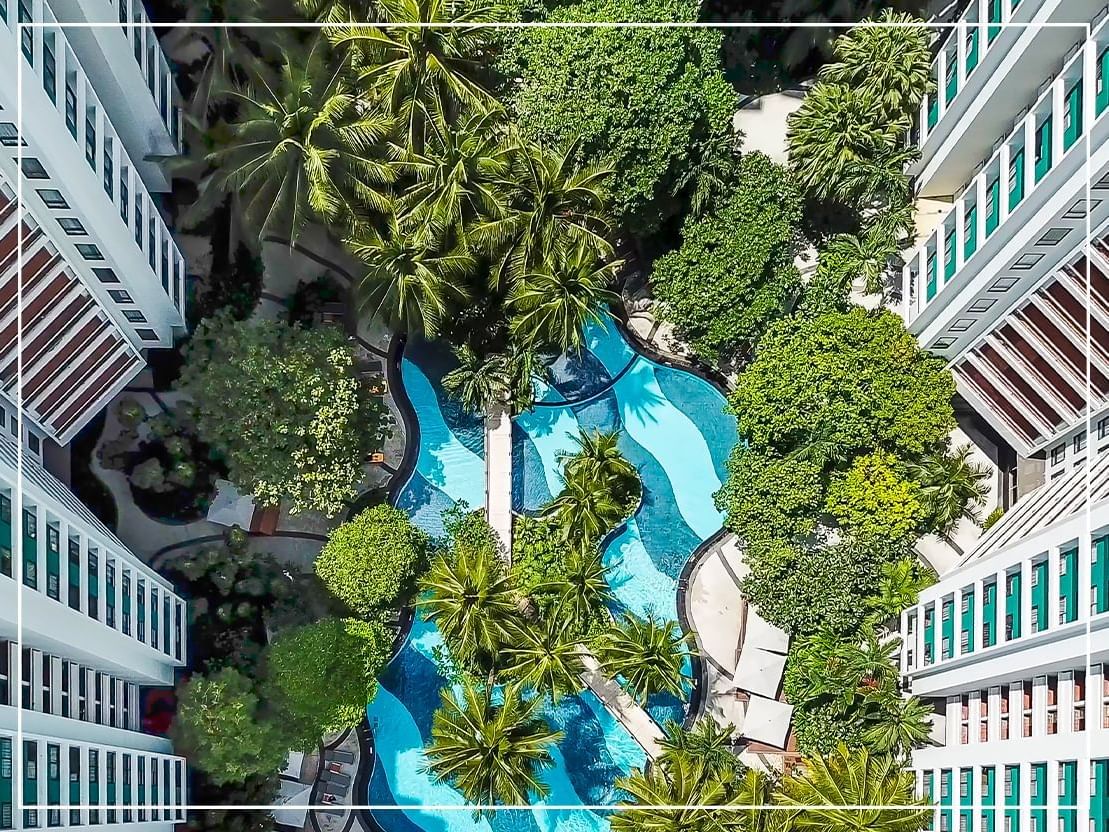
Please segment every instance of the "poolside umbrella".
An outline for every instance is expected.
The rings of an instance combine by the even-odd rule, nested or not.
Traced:
[[[740,735],[749,740],[780,748],[786,747],[793,707],[788,704],[756,695],[750,697]]]
[[[786,658],[784,655],[759,648],[749,647],[745,642],[732,678],[734,686],[744,691],[775,699],[783,677]]]

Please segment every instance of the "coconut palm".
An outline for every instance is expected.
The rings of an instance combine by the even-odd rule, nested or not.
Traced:
[[[376,19],[376,0],[294,0],[295,9],[306,18],[313,21],[328,23],[343,23],[353,21],[368,21]]]
[[[731,811],[709,810],[701,807],[726,805],[730,802],[725,776],[704,761],[687,754],[675,754],[666,765],[653,766],[648,770],[636,770],[631,775],[617,779],[617,786],[632,798],[617,805],[636,807],[615,812],[611,817],[612,832],[724,832],[730,828],[733,817]]]
[[[376,11],[380,25],[343,27],[328,31],[328,36],[334,45],[349,45],[355,51],[361,87],[379,100],[402,123],[407,145],[418,153],[423,151],[425,126],[433,120],[440,119],[451,125],[465,109],[489,110],[496,107],[495,100],[479,81],[484,69],[479,59],[489,39],[489,29],[468,25],[494,21],[495,9],[477,0],[376,0]]]
[[[569,250],[581,244],[591,248],[599,260],[611,257],[613,250],[607,239],[610,227],[605,211],[604,180],[614,172],[610,167],[598,165],[579,167],[573,161],[577,151],[576,142],[563,153],[550,152],[535,144],[526,142],[515,145],[509,171],[502,184],[508,195],[508,211],[504,217],[487,219],[474,225],[470,234],[473,245],[493,258],[489,278],[492,289],[510,288],[527,275],[553,269]]]
[[[734,774],[741,766],[731,749],[734,733],[734,725],[720,726],[713,717],[707,716],[699,719],[689,731],[676,722],[669,721],[663,726],[664,738],[658,742],[663,751],[658,760],[663,766],[670,766],[678,755],[686,755],[702,761],[708,768],[722,776]]]
[[[908,118],[876,119],[877,104],[873,92],[841,84],[817,84],[806,97],[802,105],[789,119],[787,134],[790,164],[800,186],[807,192],[821,199],[835,198],[847,202],[853,202],[889,186],[894,174],[901,175],[909,150],[903,146],[902,137],[909,127]]]
[[[600,661],[610,675],[623,677],[626,690],[640,703],[645,703],[650,694],[667,693],[684,700],[689,679],[684,668],[688,648],[687,639],[676,622],[656,620],[652,615],[642,619],[627,612],[620,620],[611,625],[599,640],[597,654]]]
[[[460,547],[450,556],[444,554],[437,557],[421,581],[422,596],[417,602],[428,619],[437,625],[453,655],[464,662],[495,656],[505,642],[507,629],[517,614],[516,594],[491,547],[481,546]]]
[[[980,521],[980,510],[990,492],[986,480],[990,475],[989,469],[972,461],[972,447],[966,443],[948,454],[932,454],[909,468],[909,478],[919,484],[921,489],[920,498],[929,514],[930,527],[942,535],[949,534],[959,520],[964,518],[976,523]]]
[[[887,755],[872,755],[865,750],[851,751],[842,743],[835,751],[825,757],[815,756],[807,758],[798,772],[783,779],[774,801],[780,805],[798,807],[796,812],[790,812],[791,829],[801,832],[830,832],[834,830],[866,830],[870,832],[920,832],[932,819],[932,810],[914,796],[914,778],[912,773],[903,769],[895,758]]]
[[[501,671],[505,677],[542,695],[549,694],[556,703],[562,696],[580,692],[585,687],[580,675],[585,669],[582,659],[580,645],[568,620],[560,616],[548,616],[545,620],[526,626],[517,626],[512,629],[509,644],[502,652],[504,659]]]
[[[566,621],[579,632],[583,632],[600,619],[608,605],[614,601],[607,578],[608,569],[598,549],[594,546],[570,547],[565,556],[563,574],[559,580],[541,585],[541,589],[557,591],[558,595],[555,616]]]
[[[456,306],[469,297],[464,281],[475,269],[475,259],[461,247],[441,252],[426,247],[417,235],[409,234],[407,220],[391,212],[381,229],[364,227],[360,234],[347,241],[348,249],[365,263],[366,270],[355,289],[360,311],[378,318],[400,331],[435,336],[444,318]]]
[[[776,780],[765,772],[754,768],[746,768],[738,778],[733,781],[733,786],[737,808],[732,815],[734,819],[733,832],[786,832],[788,826],[783,812],[758,808],[742,808],[746,807],[764,807],[773,805],[774,792],[777,786]]]
[[[868,702],[869,708],[864,718],[865,724],[861,737],[867,748],[877,754],[887,754],[906,759],[913,749],[921,747],[929,739],[934,711],[917,697],[902,697],[896,692],[886,691],[872,697]]]
[[[614,284],[623,261],[603,262],[597,258],[595,249],[590,241],[580,240],[575,247],[557,260],[525,275],[515,285],[509,297],[512,333],[519,338],[526,338],[532,343],[553,345],[561,350],[579,350],[583,344],[583,329],[589,322],[601,324],[608,307],[620,298],[607,287]]]
[[[551,730],[539,716],[542,698],[525,699],[519,685],[508,685],[501,689],[500,702],[494,702],[492,688],[481,689],[466,682],[457,697],[449,687],[441,691],[442,706],[434,713],[431,731],[431,741],[426,750],[429,769],[439,782],[448,782],[462,793],[466,800],[477,805],[489,806],[499,803],[516,805],[527,804],[532,796],[545,797],[550,789],[539,777],[540,772],[553,764],[551,748],[562,736],[561,732]]]
[[[399,205],[413,220],[412,229],[422,243],[435,246],[448,238],[464,242],[466,229],[477,220],[503,217],[507,207],[503,181],[508,171],[510,154],[500,111],[474,112],[458,126],[448,126],[439,118],[428,124],[426,149],[420,153],[409,147],[394,147],[397,169],[416,180],[398,199]]]
[[[556,525],[566,540],[578,545],[595,543],[625,516],[625,505],[613,491],[608,482],[583,475],[567,477],[562,492],[543,508],[542,516]]]
[[[894,117],[914,115],[925,93],[935,91],[931,73],[932,52],[931,48],[932,32],[927,23],[911,15],[887,9],[875,20],[884,26],[854,28],[836,39],[834,49],[837,60],[821,69],[820,78],[823,82],[847,84],[871,91],[884,112]]]
[[[391,120],[358,107],[356,96],[346,81],[343,62],[326,63],[326,44],[317,39],[305,56],[287,56],[275,85],[261,72],[253,73],[250,82],[231,91],[228,96],[240,105],[240,116],[229,128],[229,142],[206,156],[216,171],[201,184],[201,205],[235,192],[242,198],[246,223],[262,237],[272,235],[293,241],[311,220],[335,226],[364,222],[387,211],[391,202],[386,187],[394,178],[394,172],[378,152],[391,128]]]
[[[900,655],[901,639],[895,636],[884,639],[875,626],[867,625],[862,628],[862,641],[857,644],[849,642],[849,665],[852,671],[859,680],[859,687],[863,690],[896,690],[899,673],[897,657]]]
[[[614,493],[626,493],[630,484],[639,481],[636,469],[623,455],[618,446],[619,431],[580,430],[577,436],[570,436],[579,450],[572,452],[560,452],[557,457],[563,466],[564,476],[568,478],[578,477],[608,483]]]
[[[868,226],[858,234],[839,234],[832,238],[820,255],[818,267],[822,279],[828,280],[848,291],[853,281],[859,279],[863,281],[867,292],[872,294],[884,291],[888,274],[901,249],[899,241],[884,225],[874,224]]]
[[[535,350],[528,346],[510,341],[504,352],[479,355],[471,346],[465,345],[454,349],[459,366],[444,375],[442,382],[447,393],[461,403],[465,409],[475,413],[487,412],[496,405],[508,405],[516,413],[529,409],[535,401],[535,383],[545,377],[546,369]]]

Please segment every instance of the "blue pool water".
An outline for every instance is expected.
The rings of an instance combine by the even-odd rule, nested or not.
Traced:
[[[532,512],[562,489],[557,454],[572,447],[579,427],[621,430],[620,449],[638,467],[643,483],[643,503],[624,529],[607,543],[604,553],[618,604],[637,613],[676,619],[676,579],[691,552],[723,523],[710,498],[724,477],[724,462],[736,438],[735,420],[723,413],[724,398],[711,386],[693,375],[656,364],[635,352],[612,325],[589,328],[586,351],[555,362],[553,383],[542,392],[542,404],[514,423],[514,508]],[[644,752],[589,691],[546,708],[545,718],[565,735],[555,751],[555,766],[543,773],[551,795],[528,811],[502,811],[491,819],[475,819],[470,812],[435,808],[465,805],[459,792],[428,775],[423,750],[442,688],[449,684],[435,661],[443,640],[435,627],[418,615],[405,645],[383,673],[377,695],[367,708],[378,758],[369,786],[368,803],[404,807],[402,811],[375,811],[375,820],[388,832],[608,832],[607,817],[586,809],[551,808],[616,802],[615,779],[644,764]],[[485,504],[482,420],[464,412],[444,396],[439,379],[452,366],[449,354],[435,344],[409,343],[402,364],[402,379],[420,424],[421,444],[415,470],[396,503],[432,535],[442,535],[442,511],[460,499],[475,507]],[[682,718],[682,703],[660,699],[648,704],[656,719]]]

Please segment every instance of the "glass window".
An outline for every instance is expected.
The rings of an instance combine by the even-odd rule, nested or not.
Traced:
[[[86,230],[80,221],[73,217],[62,217],[58,219],[59,225],[66,234],[71,236],[80,235],[86,235]]]
[[[156,332],[150,329],[137,329],[136,332],[142,340],[149,341],[158,341],[158,336]]]
[[[52,31],[44,30],[43,35],[43,88],[52,103],[56,105],[56,94],[57,90],[56,67],[57,62],[55,48],[56,34]]]
[[[113,140],[111,136],[104,136],[103,161],[103,186],[106,194],[110,200],[114,198],[114,171],[113,148]]]
[[[1065,459],[1066,453],[1066,444],[1064,443],[1052,449],[1050,453],[1051,464],[1055,465],[1060,463]]]
[[[109,295],[114,302],[121,304],[130,304],[134,302],[128,291],[118,289],[109,290]]]
[[[25,176],[29,179],[45,179],[49,178],[47,171],[39,160],[33,157],[24,157],[22,163],[22,170]]]
[[[16,124],[9,122],[0,122],[0,145],[8,147],[14,147],[19,143],[18,130]]]
[[[85,154],[87,162],[91,168],[95,171],[96,154],[96,138],[97,134],[96,119],[96,107],[91,105],[86,109],[85,132],[84,140],[85,142]]]
[[[39,189],[36,191],[47,207],[54,209],[68,209],[69,205],[61,193],[61,192],[55,189]]]
[[[81,256],[88,260],[103,260],[104,258],[98,247],[91,244],[77,244],[76,247]]]
[[[105,283],[119,283],[120,281],[113,270],[109,268],[94,268],[93,271],[100,282]]]
[[[124,316],[129,322],[136,323],[145,323],[146,321],[145,317],[141,311],[128,309],[129,310],[124,310]]]
[[[129,218],[128,214],[129,210],[129,191],[128,186],[129,170],[126,165],[121,165],[120,172],[119,188],[120,194],[120,216],[124,223],[128,223]]]
[[[34,47],[33,28],[29,27],[22,28],[21,43],[22,52],[29,63],[34,66]],[[18,19],[20,23],[32,23],[31,4],[31,0],[18,0]]]

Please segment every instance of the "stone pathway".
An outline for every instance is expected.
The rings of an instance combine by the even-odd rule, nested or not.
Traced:
[[[510,415],[506,408],[498,407],[485,418],[486,519],[503,544],[507,559],[511,562],[512,530],[513,517],[512,510],[512,484],[513,472],[512,427]]]

